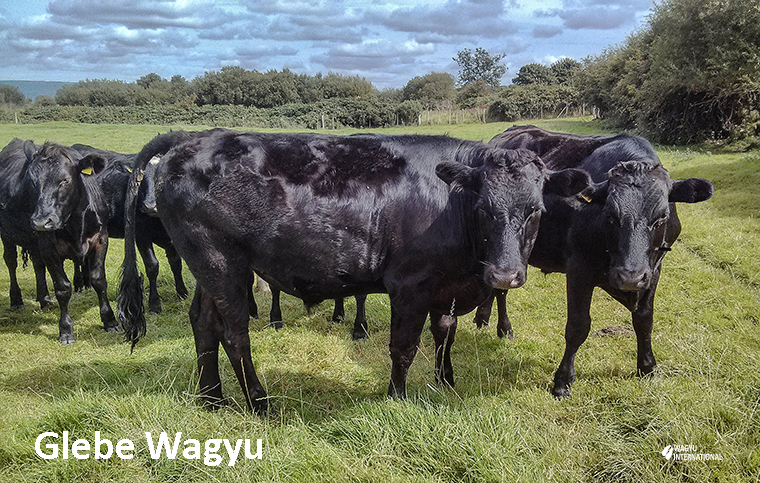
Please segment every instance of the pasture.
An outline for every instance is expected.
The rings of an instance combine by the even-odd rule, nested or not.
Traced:
[[[630,327],[630,313],[599,290],[593,295],[591,336],[578,352],[576,381],[571,399],[556,402],[548,392],[564,349],[565,298],[563,274],[544,275],[531,267],[525,287],[509,292],[508,305],[516,339],[500,341],[495,334],[495,310],[490,329],[476,330],[471,314],[461,318],[452,353],[456,388],[440,388],[433,383],[434,343],[427,328],[408,377],[408,401],[388,400],[386,393],[390,369],[388,350],[390,308],[387,295],[370,295],[367,306],[370,339],[352,342],[353,300],[347,300],[347,322],[331,324],[332,303],[328,300],[308,313],[298,299],[283,296],[284,330],[268,328],[269,294],[256,293],[261,318],[249,324],[254,364],[276,410],[266,417],[250,414],[225,355],[219,360],[224,390],[233,405],[213,413],[199,406],[194,343],[187,316],[190,301],[176,301],[171,274],[161,249],[159,287],[164,306],[162,315],[148,315],[148,332],[132,353],[119,335],[103,332],[93,290],[73,295],[70,307],[77,342],[70,347],[58,344],[58,310],[40,311],[35,301],[32,266],[18,272],[26,308],[10,312],[8,270],[0,266],[0,481],[223,481],[474,481],[612,481],[649,482],[760,481],[760,152],[726,153],[699,147],[655,146],[672,178],[703,177],[712,181],[717,193],[705,203],[677,206],[683,227],[680,239],[665,258],[655,306],[653,349],[659,365],[652,378],[636,378],[636,343],[632,331],[619,330],[610,335],[592,335],[608,326]],[[3,147],[14,137],[67,144],[84,143],[121,152],[136,152],[154,136],[171,127],[55,124],[0,126],[0,143]],[[231,467],[222,445],[220,466],[207,466],[202,459],[151,457],[145,432],[200,440],[263,439],[262,459],[239,458]],[[101,439],[134,441],[134,458],[84,459],[43,459],[35,454],[35,441],[42,432],[64,433],[93,442],[97,430]],[[495,123],[374,130],[378,132],[440,134],[486,141],[511,124]],[[107,261],[110,299],[114,310],[124,241],[111,239]],[[599,124],[583,119],[532,122],[546,129],[587,134],[603,132]],[[667,445],[690,445],[682,453],[718,455],[720,459],[670,461],[661,454]],[[191,274],[185,271],[189,290],[195,288]]]

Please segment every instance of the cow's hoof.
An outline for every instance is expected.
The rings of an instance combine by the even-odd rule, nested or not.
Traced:
[[[23,310],[24,306],[24,304],[23,303],[19,304],[11,305],[10,310],[13,311],[18,311]],[[43,308],[44,310],[44,307]]]
[[[114,333],[121,332],[121,327],[118,325],[114,325],[116,326],[110,326],[104,327],[104,329],[106,332],[110,332]]]
[[[455,382],[454,384],[454,379],[453,374],[448,374],[442,375],[438,372],[436,372],[435,377],[436,382],[438,386],[445,388],[454,388]]]
[[[41,300],[39,300],[40,308],[43,311],[48,311],[52,310],[56,308],[56,305],[50,297],[46,297]]]
[[[652,377],[655,369],[657,365],[651,365],[653,366],[649,366],[639,367],[637,368],[637,372],[638,376],[644,378],[648,377]]]
[[[567,399],[571,397],[570,391],[569,387],[565,387],[563,386],[559,387],[555,386],[552,390],[552,394],[555,399],[560,400]]]
[[[203,404],[204,408],[214,411],[230,406],[229,401],[225,398],[203,397]]]
[[[68,335],[67,333],[67,335],[63,335],[59,336],[59,342],[63,345],[69,345],[74,343],[75,341],[73,334]]]
[[[352,338],[353,340],[358,342],[365,341],[368,337],[368,333],[364,330],[360,330],[356,331],[352,331]]]
[[[268,398],[265,396],[253,400],[251,404],[251,409],[257,414],[261,415],[265,415],[272,412],[273,410],[272,406],[268,404]]]
[[[277,330],[279,330],[283,328],[283,322],[281,321],[271,321],[269,325]]]

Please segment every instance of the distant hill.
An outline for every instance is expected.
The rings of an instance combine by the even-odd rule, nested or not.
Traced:
[[[0,80],[0,84],[5,84],[17,87],[23,95],[33,101],[34,101],[37,96],[42,95],[53,97],[55,96],[57,90],[65,86],[74,84],[74,82],[41,81],[28,81],[6,80]]]

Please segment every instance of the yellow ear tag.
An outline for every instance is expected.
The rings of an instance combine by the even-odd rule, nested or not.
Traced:
[[[87,167],[81,170],[81,172],[82,174],[87,175],[92,175],[93,169],[92,171],[92,167]]]
[[[584,194],[581,194],[580,197],[588,203],[591,203],[592,201],[592,199],[588,196]]]
[[[127,173],[130,173],[131,174],[133,170],[131,168],[127,167],[124,168],[129,172]]]

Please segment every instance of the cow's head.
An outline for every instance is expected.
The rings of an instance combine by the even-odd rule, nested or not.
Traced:
[[[140,211],[151,216],[157,216],[158,214],[155,195],[155,176],[156,168],[161,160],[160,156],[156,155],[151,158],[146,166],[141,183],[140,184],[138,198]]]
[[[609,171],[607,180],[594,186],[584,196],[592,203],[603,203],[602,213],[605,248],[609,254],[610,262],[607,273],[608,283],[614,288],[625,291],[636,291],[648,288],[653,280],[653,274],[662,257],[677,236],[680,228],[673,202],[699,202],[709,199],[713,193],[713,185],[707,180],[694,178],[678,181],[670,179],[668,172],[661,164],[647,161],[628,161],[619,163]]]
[[[591,182],[586,172],[572,169],[549,173],[538,156],[530,151],[492,148],[487,151],[484,164],[476,169],[457,163],[442,163],[437,168],[437,175],[455,189],[468,189],[476,194],[476,230],[482,242],[485,283],[495,288],[506,290],[522,286],[526,282],[528,259],[538,233],[541,213],[544,209],[543,193],[548,190],[564,196],[574,195],[589,187]]]
[[[74,211],[78,209],[88,196],[83,177],[90,176],[102,170],[105,165],[105,159],[100,155],[92,154],[82,158],[74,151],[53,143],[47,143],[38,149],[27,149],[26,154],[29,161],[29,173],[36,196],[36,207],[31,217],[32,228],[37,231],[52,231],[61,229]],[[91,185],[98,184],[92,180]]]

